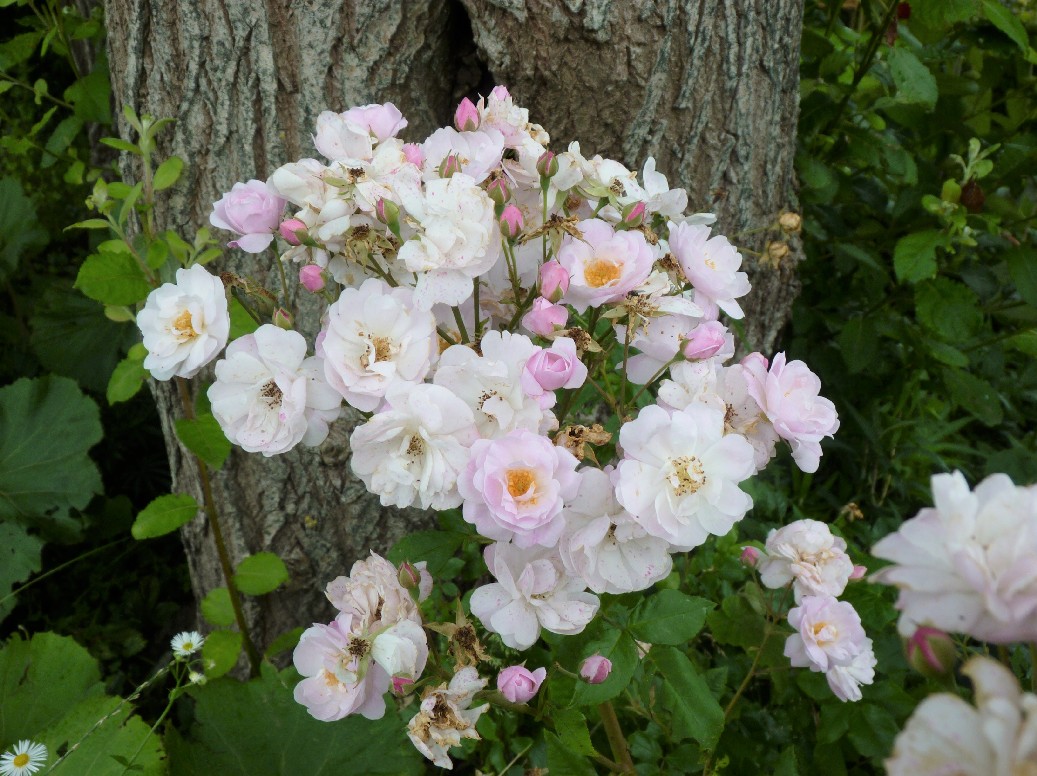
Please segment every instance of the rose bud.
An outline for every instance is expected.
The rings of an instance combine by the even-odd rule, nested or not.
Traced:
[[[522,230],[524,226],[524,220],[520,210],[513,204],[509,204],[504,209],[501,214],[499,221],[501,232],[504,236],[510,239],[515,239]]]
[[[946,678],[953,671],[957,660],[957,648],[950,636],[941,630],[926,626],[920,626],[907,641],[906,647],[909,664],[922,675],[934,679]]]
[[[281,222],[279,229],[279,233],[286,242],[293,246],[298,246],[307,236],[307,226],[300,219],[292,218]]]
[[[750,546],[744,546],[740,556],[741,563],[746,566],[751,568],[756,566],[759,560],[761,554],[758,548]]]
[[[299,278],[301,285],[309,291],[315,293],[321,291],[325,285],[325,281],[323,275],[323,271],[318,265],[306,265],[299,269]]]
[[[457,108],[454,115],[454,123],[457,130],[462,131],[474,131],[479,128],[480,118],[478,110],[469,98],[465,97],[460,103]]]
[[[542,265],[539,272],[540,286],[540,294],[551,302],[556,304],[568,290],[571,278],[568,271],[555,260],[551,260]]]
[[[557,174],[559,168],[559,164],[555,153],[550,151],[545,151],[538,159],[536,163],[536,168],[542,178],[550,178]]]
[[[605,681],[611,672],[612,668],[612,664],[610,660],[604,657],[599,654],[595,654],[585,659],[581,665],[579,673],[582,678],[590,684],[599,684]]]
[[[516,665],[505,668],[499,674],[497,678],[497,688],[507,700],[513,703],[526,703],[535,696],[546,676],[546,668],[539,668],[531,672],[523,666]]]
[[[683,355],[690,360],[702,360],[710,358],[722,349],[726,341],[727,329],[717,321],[707,321],[695,327],[690,333],[683,347]]]
[[[449,154],[441,163],[438,170],[440,177],[444,178],[448,178],[457,173],[461,172],[461,164],[457,154]]]
[[[511,198],[511,193],[504,178],[500,177],[493,180],[487,185],[486,191],[491,200],[497,205],[502,206]]]
[[[644,202],[635,202],[627,205],[623,208],[620,222],[617,227],[627,229],[637,228],[643,223],[646,210]]]
[[[568,309],[561,305],[553,304],[547,299],[539,296],[533,303],[532,309],[524,315],[521,321],[522,326],[529,331],[542,337],[546,337],[566,324],[568,317]]]

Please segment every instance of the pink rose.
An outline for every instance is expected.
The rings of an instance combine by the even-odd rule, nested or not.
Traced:
[[[803,471],[810,473],[817,471],[821,454],[820,440],[827,436],[833,436],[840,426],[834,403],[819,395],[821,384],[819,378],[801,361],[786,362],[785,353],[779,353],[774,358],[768,372],[765,366],[765,359],[749,356],[743,359],[748,392],[759,405],[781,438],[790,443],[795,461]]]
[[[578,357],[574,341],[566,336],[555,340],[549,349],[541,348],[528,359],[523,369],[520,380],[523,389],[528,396],[536,398],[542,408],[547,409],[554,405],[555,399],[553,392],[559,388],[574,389],[582,386],[587,376],[587,368]]]
[[[365,129],[380,142],[395,136],[408,125],[408,121],[404,118],[398,108],[392,102],[383,104],[372,104],[350,108],[342,115],[344,120]]]
[[[683,348],[683,355],[690,360],[702,360],[710,358],[715,355],[723,348],[726,341],[727,328],[717,321],[707,321],[695,327],[689,334]]]
[[[581,665],[579,673],[582,678],[587,682],[591,684],[599,684],[605,681],[608,677],[612,669],[612,664],[610,660],[604,657],[599,654],[595,654],[585,659]]]
[[[229,243],[228,247],[239,247],[249,253],[259,253],[269,246],[280,225],[281,214],[285,206],[285,200],[275,194],[263,181],[251,180],[246,183],[235,183],[230,192],[224,194],[220,200],[214,203],[210,221],[213,226],[240,234],[240,238]]]
[[[521,322],[522,326],[532,333],[546,337],[566,324],[568,317],[568,311],[564,306],[551,303],[548,299],[539,296],[533,303],[531,310],[523,316]]]
[[[655,260],[654,254],[644,235],[638,231],[617,231],[608,222],[598,219],[579,221],[576,226],[582,235],[582,240],[565,234],[557,254],[557,259],[570,275],[570,286],[563,297],[579,314],[588,308],[618,301],[648,278]]]
[[[546,676],[546,668],[541,667],[531,672],[523,666],[517,665],[504,668],[497,677],[497,688],[507,700],[513,703],[526,703],[535,696]]]
[[[471,448],[471,459],[456,483],[463,502],[463,518],[474,525],[480,534],[492,539],[506,541],[512,538],[518,547],[555,546],[565,525],[562,514],[563,502],[570,500],[576,495],[580,478],[576,473],[577,459],[565,449],[553,445],[547,437],[524,430],[514,430],[502,438],[477,440]]]
[[[570,282],[569,273],[556,260],[551,260],[542,265],[539,273],[540,285],[540,294],[552,302],[557,303],[568,290]]]

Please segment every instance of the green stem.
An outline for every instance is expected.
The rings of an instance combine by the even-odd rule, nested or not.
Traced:
[[[27,83],[0,70],[0,78],[22,88],[35,93],[35,89]],[[66,101],[55,97],[48,92],[41,96],[60,106],[70,110],[74,110],[74,106]]]
[[[599,712],[614,758],[620,766],[620,772],[627,774],[637,774],[636,770],[630,754],[628,746],[614,709],[610,701],[598,705]]]
[[[454,320],[458,327],[461,338],[463,343],[468,343],[470,339],[461,314],[459,307],[455,306],[452,309]]]
[[[203,492],[205,512],[209,520],[221,567],[227,586],[235,620],[242,635],[243,643],[250,668],[250,676],[257,677],[260,672],[261,658],[251,638],[244,615],[239,593],[233,581],[233,569],[224,539],[208,471],[205,463],[198,456],[193,456],[196,463]],[[177,384],[185,416],[189,420],[194,419],[195,415],[186,378],[177,377]]]
[[[57,573],[70,566],[95,554],[119,544],[129,541],[129,537],[125,537],[93,549],[59,565],[36,577],[19,587],[0,599],[0,605],[24,591],[31,586]]]

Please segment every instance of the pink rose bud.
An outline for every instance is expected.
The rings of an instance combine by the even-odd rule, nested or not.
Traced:
[[[513,204],[509,204],[504,209],[501,214],[499,221],[501,231],[504,236],[511,239],[515,239],[522,230],[524,226],[524,220],[521,211]]]
[[[740,558],[741,563],[746,566],[751,568],[756,566],[759,560],[761,554],[758,548],[750,546],[744,546]]]
[[[510,93],[506,86],[497,84],[491,92],[491,97],[502,101],[510,98]]]
[[[645,206],[643,202],[635,202],[627,205],[623,208],[621,218],[620,227],[628,229],[638,227],[643,223],[646,210]]]
[[[849,577],[849,580],[854,581],[858,581],[864,578],[867,572],[867,567],[860,565],[854,565],[853,570]]]
[[[690,360],[703,360],[711,357],[721,350],[725,344],[727,329],[717,321],[707,321],[695,327],[689,334],[683,348],[683,355]]]
[[[415,680],[407,677],[392,677],[392,691],[394,695],[401,696],[409,693],[415,682]]]
[[[394,235],[400,237],[400,226],[399,222],[400,210],[398,205],[392,201],[381,198],[375,203],[375,210],[376,218],[382,223],[387,225]]]
[[[556,260],[551,260],[542,265],[539,274],[541,295],[551,301],[557,303],[568,290],[571,278],[568,271]]]
[[[294,320],[291,314],[283,308],[277,308],[272,315],[272,323],[279,328],[286,330],[292,330],[294,326]]]
[[[459,158],[456,154],[448,154],[441,163],[438,170],[440,177],[444,178],[448,178],[457,173],[461,172],[461,164]]]
[[[420,145],[412,143],[403,144],[402,151],[408,162],[420,167],[424,161],[424,156]]]
[[[581,677],[590,684],[599,684],[605,681],[611,672],[612,668],[612,664],[610,660],[604,657],[599,654],[595,654],[585,659],[582,664],[579,672]]]
[[[545,151],[538,159],[536,163],[536,168],[542,178],[550,178],[557,174],[559,168],[559,164],[555,153],[550,151]]]
[[[292,218],[281,222],[279,229],[282,238],[292,246],[298,246],[306,236],[307,226],[300,219]],[[299,233],[302,233],[301,238]]]
[[[920,626],[908,640],[906,645],[908,662],[916,671],[929,678],[938,679],[947,677],[953,670],[957,661],[957,648],[950,636],[941,630],[926,626]]]
[[[504,178],[496,178],[488,184],[486,191],[491,200],[501,207],[511,198],[511,193]]]
[[[398,580],[402,587],[412,592],[419,590],[421,580],[421,572],[412,564],[405,561],[398,567]]]
[[[521,319],[522,326],[532,333],[545,337],[551,334],[557,329],[562,327],[566,324],[568,317],[568,311],[564,306],[553,304],[547,299],[539,296],[533,303],[532,309]]]
[[[315,293],[321,291],[325,285],[325,281],[323,275],[323,271],[318,265],[304,265],[299,272],[299,279],[304,288],[311,292]]]
[[[550,348],[542,348],[528,358],[524,366],[521,378],[524,385],[529,377],[543,390],[552,391],[562,388],[573,389],[582,386],[587,376],[587,369],[578,358],[574,341],[566,337],[555,341]]]
[[[523,666],[516,665],[505,668],[499,674],[497,678],[497,688],[507,700],[513,703],[526,703],[535,696],[546,676],[546,668],[539,668],[531,672]]]
[[[466,97],[459,103],[454,115],[454,123],[456,128],[460,131],[474,131],[479,128],[480,120],[479,111],[471,100]]]

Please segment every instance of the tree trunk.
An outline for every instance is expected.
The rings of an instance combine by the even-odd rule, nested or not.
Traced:
[[[207,222],[212,203],[236,181],[266,177],[279,164],[314,154],[310,137],[318,112],[372,102],[394,101],[411,123],[404,134],[417,141],[448,120],[458,97],[493,80],[508,84],[517,101],[553,134],[554,146],[579,138],[584,153],[613,156],[633,167],[652,154],[672,184],[686,186],[693,208],[718,212],[720,229],[743,247],[761,250],[780,211],[795,209],[792,167],[797,109],[801,0],[701,0],[697,2],[615,3],[604,0],[495,0],[396,2],[389,0],[265,0],[105,0],[114,98],[142,113],[178,119],[164,150],[186,159],[185,177],[158,209],[157,224],[189,234]],[[423,517],[382,508],[349,473],[348,435],[353,417],[336,422],[328,441],[318,450],[300,449],[269,459],[236,451],[214,481],[215,492],[234,560],[265,549],[279,553],[289,566],[291,585],[274,595],[249,602],[248,615],[261,646],[285,629],[328,618],[320,588],[370,549],[382,550]],[[755,291],[747,307],[747,339],[755,346],[769,351],[786,320],[796,290],[793,272],[798,245],[776,266],[746,256]],[[172,432],[172,421],[181,415],[175,390],[168,384],[154,384],[176,490],[201,494],[196,472]],[[223,583],[206,522],[201,517],[182,531],[197,598]],[[253,258],[229,254],[218,268],[256,277]],[[482,73],[474,55],[476,44],[493,79]]]

